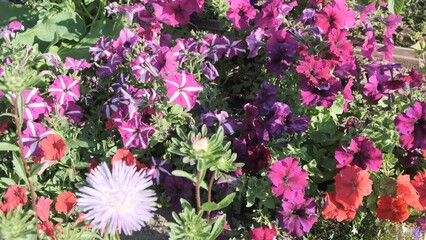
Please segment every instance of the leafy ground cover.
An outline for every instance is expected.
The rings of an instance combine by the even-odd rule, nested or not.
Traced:
[[[406,69],[393,62],[394,41],[400,36],[401,14],[408,14],[402,1],[303,1],[147,0],[134,2],[94,0],[1,2],[0,97],[0,238],[5,239],[105,239],[154,238],[154,231],[160,233],[159,238],[188,239],[421,239],[426,229],[426,93],[422,69]]]

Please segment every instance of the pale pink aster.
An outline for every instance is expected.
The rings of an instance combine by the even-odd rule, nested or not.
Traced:
[[[119,234],[131,235],[132,232],[141,230],[152,217],[152,212],[156,210],[155,205],[157,198],[153,190],[148,189],[152,184],[152,180],[144,170],[137,171],[135,165],[127,166],[125,162],[121,161],[120,163],[112,165],[112,172],[104,161],[88,175],[86,180],[89,185],[80,188],[78,193],[77,208],[81,211],[85,213],[85,220],[91,223],[92,228],[100,230],[103,235],[105,233],[114,234],[117,230]]]

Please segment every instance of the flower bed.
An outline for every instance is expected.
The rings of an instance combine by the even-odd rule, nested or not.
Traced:
[[[150,223],[156,211],[174,211],[167,225],[169,239],[279,239],[294,238],[323,239],[330,238],[379,239],[421,237],[425,229],[426,187],[426,96],[423,76],[418,70],[404,67],[394,61],[393,37],[402,17],[391,12],[401,11],[399,5],[390,6],[383,2],[359,5],[351,1],[287,1],[209,0],[143,1],[132,3],[75,0],[66,3],[32,2],[25,6],[3,3],[11,13],[5,13],[5,26],[1,29],[0,72],[1,107],[0,124],[0,190],[2,197],[0,208],[0,234],[7,239],[115,239],[135,234]],[[376,35],[377,28],[384,32],[383,36]],[[376,38],[381,38],[383,45],[376,44]]]

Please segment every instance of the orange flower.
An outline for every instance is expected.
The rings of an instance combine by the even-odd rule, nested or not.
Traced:
[[[118,149],[116,153],[113,157],[111,163],[112,164],[118,163],[119,161],[123,161],[125,162],[127,166],[131,166],[135,164],[137,169],[145,169],[147,168],[145,164],[143,164],[136,160],[136,159],[129,149],[121,148],[122,149]]]
[[[64,142],[60,136],[55,134],[50,134],[40,142],[40,146],[43,152],[43,155],[46,160],[60,160],[65,154],[67,148]]]
[[[326,195],[326,203],[323,209],[322,213],[322,217],[325,219],[335,219],[339,222],[353,220],[355,217],[357,209],[353,208],[349,209],[345,209],[345,207],[340,203],[336,201],[335,196],[336,198],[336,193],[334,192],[327,192]]]
[[[62,212],[68,215],[69,214],[70,214],[77,202],[77,200],[75,197],[74,193],[70,192],[62,192],[57,198],[55,206],[55,210],[58,212]]]
[[[357,166],[345,166],[335,177],[335,183],[336,195],[335,199],[340,203],[347,209],[356,209],[362,205],[362,200],[364,196],[368,196],[372,191],[372,181],[373,180],[369,179],[370,175],[366,170],[363,170]]]
[[[384,220],[389,220],[393,222],[402,222],[406,220],[410,216],[410,212],[407,209],[408,205],[404,199],[402,198],[392,198],[388,196],[384,196],[380,197],[377,204],[378,204],[378,208],[376,210],[376,216],[381,219]]]
[[[419,201],[423,208],[426,208],[426,172],[419,172],[414,176],[414,180],[411,181],[411,183],[417,191],[419,195]]]
[[[421,211],[425,208],[420,204],[419,200],[419,196],[416,189],[414,187],[411,183],[410,180],[410,176],[408,175],[400,175],[397,180],[397,194],[398,198],[403,198],[409,206],[413,207],[416,211]]]

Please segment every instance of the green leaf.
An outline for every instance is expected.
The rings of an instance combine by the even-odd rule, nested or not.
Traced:
[[[18,20],[27,28],[34,26],[38,19],[38,16],[32,9],[25,6],[6,2],[0,2],[0,26],[7,26],[10,22],[14,20]]]
[[[397,15],[403,10],[404,4],[404,0],[388,0],[387,3],[388,10],[392,13],[393,13]]]
[[[195,183],[196,181],[196,176],[187,172],[180,170],[174,170],[172,173],[172,175],[180,177],[183,177],[188,179]],[[201,188],[205,189],[206,190],[208,189],[207,185],[205,181],[202,181],[200,184]]]
[[[202,209],[205,211],[214,211],[222,209],[226,207],[231,204],[236,194],[237,193],[232,193],[228,195],[218,203],[210,202],[205,203],[202,205]]]
[[[19,147],[13,144],[12,144],[5,142],[0,142],[0,151],[19,151]]]
[[[29,185],[27,177],[25,171],[24,166],[21,159],[14,153],[13,152],[13,157],[12,162],[14,167],[14,171],[20,178],[26,182],[27,186]]]
[[[65,58],[67,56],[72,57],[78,59],[89,59],[90,55],[88,51],[89,47],[91,47],[98,41],[101,36],[105,35],[111,38],[114,38],[118,36],[120,31],[124,26],[123,22],[119,20],[115,21],[108,19],[104,19],[102,20],[98,20],[93,23],[94,24],[90,31],[75,45],[64,44],[58,49],[58,54],[61,58]]]
[[[216,219],[212,229],[211,234],[209,238],[209,240],[215,240],[222,232],[225,226],[226,222],[226,214],[224,214],[217,218]]]

